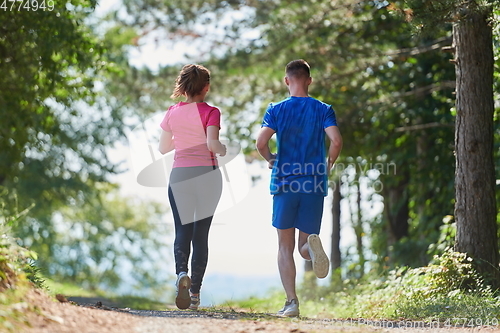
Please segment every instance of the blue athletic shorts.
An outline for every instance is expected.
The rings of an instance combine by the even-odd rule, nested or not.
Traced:
[[[286,192],[281,192],[273,196],[273,210],[272,225],[278,229],[296,228],[308,234],[319,234],[320,230],[323,211],[324,197],[322,194],[313,194]]]

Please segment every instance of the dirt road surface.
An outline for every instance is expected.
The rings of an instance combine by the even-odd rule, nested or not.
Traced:
[[[342,332],[349,333],[387,332],[398,333],[434,332],[449,333],[475,332],[484,333],[500,333],[500,328],[491,326],[465,327],[458,326],[449,328],[442,327],[443,323],[434,322],[386,321],[371,321],[363,319],[347,320],[341,320],[309,318],[282,318],[267,314],[230,311],[213,311],[205,310],[197,311],[168,309],[164,311],[150,311],[114,308],[112,303],[102,302],[98,300],[80,299],[79,305],[73,302],[58,302],[42,293],[34,291],[28,297],[27,302],[37,305],[38,313],[30,316],[31,327],[24,327],[17,331],[25,333],[200,333],[261,333],[265,332],[282,333],[338,333]]]

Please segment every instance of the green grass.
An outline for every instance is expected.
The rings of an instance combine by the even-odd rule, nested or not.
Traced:
[[[50,295],[62,294],[67,297],[73,296],[74,297],[98,297],[107,299],[123,308],[127,307],[139,310],[165,310],[167,304],[141,297],[128,295],[117,295],[101,290],[88,290],[74,284],[65,282],[58,282],[44,276],[44,283],[48,290]]]
[[[35,310],[30,308],[30,305],[24,302],[25,296],[29,289],[28,284],[24,281],[19,280],[14,288],[11,288],[0,292],[0,332],[19,332],[20,327],[22,327],[28,324],[27,319],[26,312]]]
[[[29,260],[34,258],[35,254],[17,245],[12,237],[9,236],[7,228],[0,222],[0,331],[5,332],[19,332],[20,328],[27,324],[27,312],[36,310],[25,302],[25,296],[32,286],[31,282],[28,280]]]
[[[489,288],[473,269],[470,260],[465,255],[447,251],[428,266],[414,269],[403,268],[391,271],[382,276],[367,276],[361,281],[338,281],[327,286],[317,286],[309,276],[298,288],[301,316],[312,318],[331,319],[363,318],[371,320],[384,320],[397,321],[404,320],[447,323],[454,327],[467,323],[477,327],[480,323],[490,326],[496,326],[500,321],[500,296]],[[242,308],[257,312],[274,313],[283,306],[284,292],[280,291],[265,299],[252,298],[240,301],[228,302],[224,306],[237,309]]]
[[[97,297],[105,295],[105,292],[95,291],[90,291],[71,283],[58,282],[50,278],[46,277],[42,277],[44,281],[44,284],[47,288],[49,294],[52,295],[61,294],[67,296],[90,297]]]
[[[270,297],[264,299],[260,298],[251,297],[247,299],[241,300],[232,300],[224,302],[221,307],[236,311],[243,311],[263,313],[274,313],[282,307],[285,300],[283,291],[275,291],[269,293]]]
[[[496,324],[500,321],[500,299],[493,294],[487,295],[461,292],[453,296],[438,296],[427,298],[413,297],[406,292],[412,287],[388,283],[378,283],[373,281],[360,283],[354,286],[345,286],[342,291],[332,291],[327,287],[317,287],[305,290],[301,287],[298,292],[300,301],[301,316],[310,318],[333,319],[363,318],[377,320],[418,320],[431,322],[438,320],[442,323],[455,318],[465,318],[469,321]],[[282,292],[265,299],[250,298],[246,300],[226,302],[223,306],[238,310],[243,309],[254,312],[274,313],[282,307],[284,302],[284,293]]]

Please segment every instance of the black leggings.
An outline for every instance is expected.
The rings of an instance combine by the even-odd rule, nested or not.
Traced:
[[[188,263],[192,245],[191,276],[192,281],[190,291],[195,294],[199,293],[208,262],[208,236],[213,216],[222,192],[222,177],[218,168],[204,167],[188,167],[174,168],[171,173],[168,194],[174,220],[175,230],[174,253],[177,275],[181,272],[188,272]]]

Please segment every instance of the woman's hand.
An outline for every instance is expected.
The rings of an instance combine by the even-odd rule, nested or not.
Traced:
[[[220,144],[220,151],[218,152],[219,154],[219,156],[225,156],[227,152],[227,148],[224,144]]]

